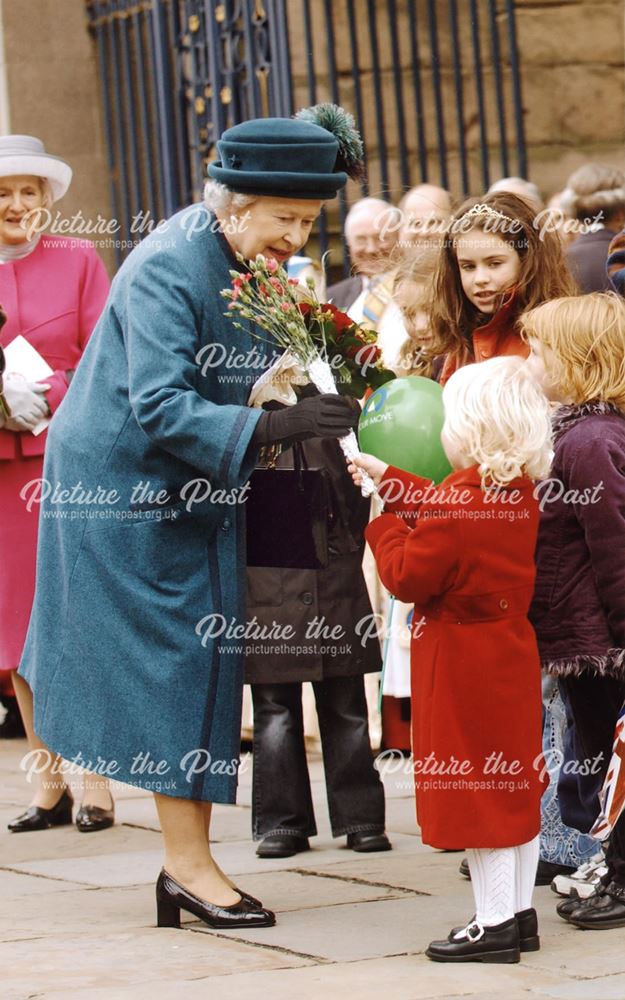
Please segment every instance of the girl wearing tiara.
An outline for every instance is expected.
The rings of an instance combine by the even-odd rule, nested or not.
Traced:
[[[426,954],[437,962],[518,962],[520,952],[539,949],[536,913],[531,904],[539,847],[541,781],[538,771],[541,749],[541,680],[537,644],[527,614],[534,587],[534,553],[538,524],[538,507],[531,480],[548,475],[551,452],[549,404],[521,360],[510,356],[463,368],[451,377],[443,393],[445,419],[441,440],[454,471],[438,486],[362,454],[348,467],[358,486],[364,468],[379,485],[380,497],[399,497],[366,530],[382,582],[399,600],[415,604],[411,645],[413,746],[417,811],[423,842],[437,848],[467,848],[476,908],[474,918],[443,940],[431,942]]]
[[[504,355],[528,356],[529,350],[518,331],[517,320],[522,312],[554,298],[575,294],[576,288],[563,257],[561,244],[555,232],[540,232],[534,224],[534,210],[525,200],[511,193],[499,192],[465,202],[451,222],[440,256],[434,283],[431,322],[432,339],[429,349],[430,356],[447,355],[440,380],[443,385],[454,371],[466,364]]]

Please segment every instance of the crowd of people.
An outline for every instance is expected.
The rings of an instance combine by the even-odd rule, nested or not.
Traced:
[[[441,442],[453,471],[432,494],[432,483],[363,453],[346,462],[336,441],[358,425],[360,402],[306,385],[290,407],[247,405],[251,385],[281,352],[226,315],[222,292],[258,253],[285,266],[303,249],[324,203],[362,172],[362,143],[341,109],[320,106],[293,118],[244,121],[223,133],[193,227],[186,207],[132,251],[111,284],[93,247],[28,231],[28,214],[63,197],[72,169],[30,136],[0,138],[0,297],[4,313],[0,487],[3,503],[0,662],[7,737],[24,731],[38,762],[34,799],[8,827],[15,834],[73,823],[73,802],[60,761],[78,761],[87,773],[76,825],[81,832],[100,832],[115,823],[110,778],[153,791],[165,844],[165,862],[156,887],[158,926],[179,926],[181,908],[215,927],[272,926],[275,913],[233,883],[211,857],[211,803],[236,801],[243,683],[250,683],[254,709],[253,833],[259,858],[286,857],[308,849],[316,831],[305,746],[301,683],[311,681],[318,713],[332,833],[357,852],[389,851],[383,787],[372,753],[364,679],[382,666],[379,634],[362,623],[383,619],[392,593],[403,627],[386,638],[385,701],[397,703],[404,748],[412,748],[418,821],[424,843],[444,851],[467,851],[460,868],[473,881],[475,915],[426,952],[435,961],[515,962],[540,946],[532,886],[549,882],[564,897],[557,912],[573,926],[594,929],[625,926],[625,820],[616,816],[608,837],[594,835],[616,726],[625,698],[625,516],[625,174],[594,163],[579,168],[546,206],[535,184],[509,177],[461,204],[444,189],[424,183],[406,192],[397,206],[370,196],[353,204],[344,223],[352,275],[323,290],[324,275],[300,256],[290,274],[312,273],[319,293],[375,334],[385,366],[398,377],[422,376],[442,386],[445,419]],[[315,535],[315,560],[246,563],[245,504],[236,499],[261,464],[280,483],[322,499],[280,531]],[[20,337],[35,349],[49,374],[11,367]],[[234,380],[225,361],[203,366],[198,359],[214,344],[226,345],[241,360]],[[238,627],[252,618],[263,646],[241,645]],[[366,472],[378,489],[372,504],[359,490]],[[209,483],[201,502],[190,502],[188,485]],[[555,750],[561,767],[546,769],[538,763]],[[210,631],[208,619],[234,626]],[[228,501],[210,499],[215,485]]]

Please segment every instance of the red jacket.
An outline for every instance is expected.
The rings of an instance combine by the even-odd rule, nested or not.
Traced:
[[[392,478],[409,490],[436,490],[433,498],[412,497],[408,504],[395,501],[386,510],[412,509],[412,527],[393,513],[385,513],[370,523],[366,531],[383,583],[399,600],[415,604],[411,650],[413,747],[418,818],[424,842],[439,848],[476,848],[517,846],[534,838],[540,829],[541,677],[536,637],[527,617],[534,586],[534,551],[538,526],[538,506],[530,479],[517,479],[491,500],[482,491],[477,466],[453,473],[438,486],[390,467],[381,483],[382,494]]]
[[[494,357],[515,355],[526,359],[530,354],[529,346],[522,339],[516,328],[518,308],[514,291],[486,324],[475,328],[472,335],[473,353],[466,346],[462,355],[449,354],[445,359],[439,382],[443,386],[454,372],[469,363],[478,362]]]
[[[6,348],[17,335],[22,334],[46,360],[55,373],[46,380],[52,386],[45,396],[53,414],[69,388],[66,371],[75,369],[105,303],[110,284],[105,268],[93,246],[83,241],[44,235],[35,249],[28,257],[0,265],[0,302],[7,316],[7,322],[0,332],[0,345]],[[20,456],[43,455],[47,432],[34,436],[31,432],[17,433],[0,429],[0,459],[11,459]]]

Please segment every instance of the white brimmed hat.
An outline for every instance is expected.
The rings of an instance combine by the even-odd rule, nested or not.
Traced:
[[[0,135],[0,177],[23,175],[33,175],[47,179],[50,185],[54,201],[59,200],[68,190],[72,177],[72,170],[68,163],[58,157],[48,154],[41,140],[35,137],[24,135]]]

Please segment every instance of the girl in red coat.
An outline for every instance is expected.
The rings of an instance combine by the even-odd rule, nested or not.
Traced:
[[[439,486],[384,464],[370,455],[359,456],[349,468],[357,485],[363,468],[375,479],[388,512],[371,522],[366,532],[383,584],[400,600],[415,604],[411,650],[414,771],[418,818],[424,842],[438,848],[467,848],[476,905],[476,914],[466,927],[452,931],[447,940],[432,942],[426,954],[436,961],[517,962],[520,950],[538,949],[537,920],[531,901],[538,857],[540,821],[541,689],[540,665],[535,635],[527,617],[535,579],[534,556],[539,512],[532,481],[549,473],[551,434],[548,402],[520,359],[509,357],[466,367],[455,373],[444,389],[445,421],[441,440],[454,470]]]
[[[507,192],[500,192],[465,202],[450,223],[448,236],[442,248],[434,281],[430,328],[432,339],[428,347],[431,357],[447,355],[439,381],[443,386],[454,371],[466,364],[500,356],[515,355],[526,358],[530,352],[516,325],[521,312],[558,297],[575,294],[576,288],[563,256],[561,243],[556,233],[544,231],[532,207],[522,198]]]

